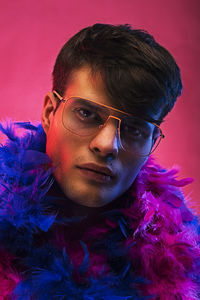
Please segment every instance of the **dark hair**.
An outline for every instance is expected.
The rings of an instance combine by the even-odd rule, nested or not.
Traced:
[[[181,93],[182,85],[179,68],[174,59],[168,51],[157,43],[152,36],[143,30],[133,29],[128,25],[123,25],[95,24],[95,25],[85,28],[72,37],[62,48],[56,60],[53,72],[53,89],[63,95],[66,89],[69,76],[75,70],[85,65],[89,65],[93,74],[100,72],[108,94],[110,98],[119,108],[132,113],[136,113],[148,119],[149,112],[157,113],[161,108],[160,120],[153,120],[159,123],[173,107],[176,100]]]

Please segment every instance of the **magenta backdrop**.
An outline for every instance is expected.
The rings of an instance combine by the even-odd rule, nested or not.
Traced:
[[[0,57],[1,67],[0,77],[1,89],[1,102],[0,119],[4,121],[7,117],[17,120],[40,120],[43,99],[46,92],[51,89],[51,73],[56,55],[63,44],[68,38],[82,28],[97,22],[118,24],[127,23],[137,27],[145,29],[154,35],[157,40],[171,51],[181,68],[184,87],[184,92],[173,111],[167,118],[163,128],[166,138],[155,155],[166,168],[175,165],[181,165],[180,177],[193,176],[196,181],[184,190],[186,194],[194,200],[188,204],[197,207],[200,213],[199,201],[200,195],[199,187],[200,177],[199,159],[200,153],[200,139],[199,135],[200,123],[200,109],[199,94],[200,90],[199,75],[200,65],[199,61],[200,49],[199,19],[200,5],[199,0],[106,0],[39,0],[17,0],[1,1],[0,17],[1,39]]]

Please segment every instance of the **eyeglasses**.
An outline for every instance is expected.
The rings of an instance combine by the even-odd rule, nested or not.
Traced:
[[[68,130],[77,135],[85,137],[97,134],[107,123],[111,118],[116,120],[118,137],[121,148],[138,156],[148,156],[156,149],[164,135],[160,127],[156,124],[131,115],[131,114],[122,111],[104,104],[100,104],[94,101],[77,97],[72,97],[65,99],[61,97],[54,89],[53,94],[58,100],[64,104],[62,115],[63,126]]]

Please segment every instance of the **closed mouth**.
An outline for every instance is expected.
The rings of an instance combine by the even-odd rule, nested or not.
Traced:
[[[113,172],[110,168],[102,166],[92,163],[86,163],[88,164],[83,164],[78,166],[79,169],[87,170],[95,173],[98,174],[105,176],[108,176],[112,178],[114,177],[114,173]]]

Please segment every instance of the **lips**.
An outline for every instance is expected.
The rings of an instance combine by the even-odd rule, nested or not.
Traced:
[[[109,182],[115,175],[113,171],[110,168],[101,166],[93,163],[86,163],[88,164],[83,164],[78,166],[78,168],[82,173],[83,174],[87,177],[96,181],[99,181],[103,183],[105,182]]]

